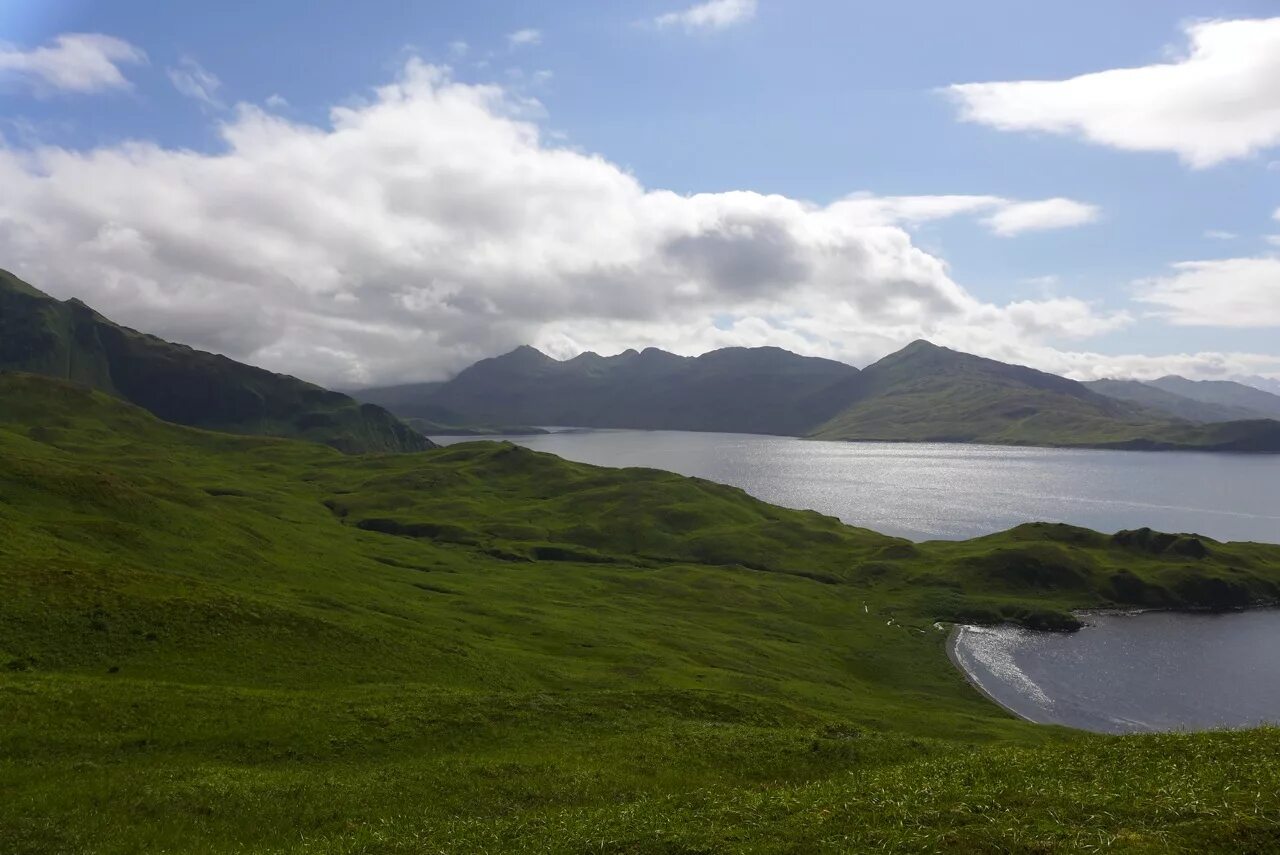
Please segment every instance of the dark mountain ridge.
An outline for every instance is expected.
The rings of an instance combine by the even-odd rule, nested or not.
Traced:
[[[1239,405],[1220,403],[1211,403],[1182,395],[1144,381],[1132,380],[1102,379],[1084,383],[1088,388],[1106,396],[1130,402],[1184,420],[1207,423],[1268,418],[1273,416],[1261,410]]]
[[[379,406],[359,403],[348,396],[305,382],[117,325],[77,299],[58,301],[5,271],[0,271],[0,370],[29,373],[73,381],[138,405],[164,420],[190,426],[235,433],[303,438],[321,442],[349,453],[418,451],[434,447],[431,442]]]
[[[1222,380],[1209,380],[1195,381],[1175,375],[1169,375],[1152,381],[1148,381],[1148,385],[1180,396],[1211,405],[1245,408],[1252,411],[1261,417],[1280,418],[1280,396],[1245,384]]]
[[[683,357],[653,348],[606,357],[587,352],[565,362],[556,360],[526,345],[505,355],[477,362],[435,391],[426,401],[479,422],[570,425],[587,427],[727,431],[795,435],[835,414],[857,386],[858,369],[832,360],[800,356],[778,348],[729,348],[694,357]]]
[[[689,358],[652,348],[605,357],[591,352],[560,362],[527,345],[472,365],[447,382],[415,397],[407,387],[358,393],[374,400],[377,395],[401,396],[391,409],[405,416],[437,408],[472,422],[760,433],[844,440],[946,442],[1121,448],[1280,451],[1280,422],[1254,418],[1253,411],[1240,411],[1251,418],[1190,419],[1056,375],[957,351],[919,340],[861,370],[841,362],[793,354],[778,348],[728,348]]]

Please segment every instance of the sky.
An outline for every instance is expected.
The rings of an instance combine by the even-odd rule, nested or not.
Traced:
[[[557,357],[657,346],[688,355],[730,345],[772,345],[863,366],[917,338],[1074,377],[1280,377],[1280,19],[1275,2],[1146,1],[1033,4],[1018,0],[905,0],[891,5],[831,0],[351,2],[0,0],[0,265],[59,298],[78,297],[122,324],[338,388],[446,378],[472,362],[528,342]]]

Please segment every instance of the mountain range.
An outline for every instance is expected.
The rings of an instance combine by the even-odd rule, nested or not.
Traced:
[[[0,371],[26,372],[76,382],[138,405],[169,422],[225,432],[299,438],[322,442],[347,453],[421,451],[434,444],[381,407],[299,380],[157,338],[116,324],[77,299],[58,301],[5,271],[0,271]]]
[[[838,440],[989,443],[1019,445],[1280,452],[1280,395],[1231,381],[1194,381],[1172,375],[1152,381],[1105,380],[1086,383],[917,341],[861,370],[834,360],[802,356],[775,347],[727,348],[688,358],[654,348],[608,356],[587,352],[562,362],[526,345],[470,366],[448,381],[362,390],[350,396],[117,325],[77,299],[60,301],[0,270],[0,370],[33,373],[76,382],[138,405],[166,421],[218,431],[309,439],[352,453],[417,451],[433,447],[423,433],[487,434],[537,432],[533,425],[758,433]]]
[[[652,348],[607,357],[588,352],[561,362],[527,345],[472,365],[448,381],[363,390],[353,393],[357,398],[381,404],[402,417],[422,417],[453,423],[518,424],[736,432],[800,436],[836,440],[954,442],[1147,449],[1280,451],[1280,397],[1238,383],[1190,381],[1170,376],[1154,382],[1104,381],[1086,383],[917,341],[861,370],[837,361],[802,356],[776,348],[727,348],[688,358]]]

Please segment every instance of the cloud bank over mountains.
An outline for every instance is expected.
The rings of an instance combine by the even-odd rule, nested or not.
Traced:
[[[562,353],[590,347],[609,351],[653,342],[687,353],[722,345],[772,343],[862,362],[914,337],[1030,343],[1053,337],[1082,337],[1122,327],[1129,319],[1068,298],[999,306],[982,302],[950,278],[944,262],[916,246],[899,222],[978,211],[1015,219],[1025,203],[990,197],[854,197],[822,207],[782,196],[732,192],[685,196],[650,188],[602,157],[547,144],[536,125],[522,117],[523,104],[496,86],[458,83],[444,69],[411,60],[398,79],[361,104],[333,108],[327,128],[295,123],[244,104],[220,127],[226,150],[211,155],[139,142],[84,152],[60,149],[0,150],[0,252],[27,277],[61,295],[78,295],[125,322],[229,355],[332,384],[380,382],[448,374],[481,357],[530,340]],[[1004,233],[1045,225],[1035,216]]]
[[[221,151],[207,153],[136,141],[86,151],[0,146],[0,254],[6,266],[60,297],[78,296],[124,324],[332,386],[349,386],[444,377],[480,358],[529,342],[559,356],[655,345],[686,354],[729,345],[774,345],[862,364],[919,337],[978,353],[1084,377],[1280,372],[1276,357],[1212,353],[1160,358],[1104,356],[1060,347],[1126,328],[1135,316],[1062,295],[998,304],[981,299],[952,279],[945,262],[916,244],[913,230],[932,220],[968,216],[1002,239],[1048,229],[1081,227],[1100,219],[1098,207],[1071,198],[1011,199],[996,195],[847,196],[827,205],[747,191],[684,195],[649,187],[606,158],[550,142],[533,119],[540,106],[497,85],[458,82],[447,69],[411,58],[396,79],[364,99],[332,108],[324,125],[305,124],[245,103],[220,116]],[[1195,297],[1211,267],[1178,267],[1170,278],[1143,283],[1140,298],[1180,324],[1202,310]],[[216,103],[217,78],[191,61],[173,83],[204,103]],[[1267,273],[1261,270],[1230,311],[1258,317]]]

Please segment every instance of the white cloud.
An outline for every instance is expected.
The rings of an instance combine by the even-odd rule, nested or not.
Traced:
[[[1238,238],[1238,234],[1228,231],[1212,229],[1204,231],[1204,237],[1208,239],[1230,241]]]
[[[925,222],[986,211],[1009,204],[1008,200],[993,195],[928,195],[906,196],[879,196],[862,191],[846,197],[836,204],[843,215],[853,217],[869,225],[894,225],[901,224],[914,225]]]
[[[1280,257],[1253,257],[1184,262],[1173,265],[1174,273],[1170,276],[1143,281],[1138,284],[1137,300],[1159,307],[1157,313],[1173,324],[1186,326],[1257,327],[1280,327]]]
[[[470,45],[465,40],[456,40],[449,43],[449,51],[454,57],[459,58],[466,56],[470,49]]]
[[[1109,354],[1085,351],[1066,351],[1034,345],[1020,348],[976,344],[976,349],[991,357],[1025,364],[1083,381],[1108,378],[1149,380],[1173,374],[1195,379],[1238,379],[1245,376],[1267,375],[1280,376],[1280,356],[1254,353],[1206,351],[1191,353],[1174,353],[1155,355],[1131,354]]]
[[[288,100],[283,96],[275,92],[267,98],[264,102],[266,106],[272,109],[282,109],[289,106]]]
[[[541,43],[542,35],[540,30],[531,28],[527,28],[508,34],[507,39],[509,46],[513,48],[525,46],[537,45]]]
[[[225,107],[216,95],[222,84],[218,77],[204,68],[192,57],[183,57],[178,66],[167,68],[167,74],[174,87],[183,95],[203,103],[204,105],[220,109]],[[272,106],[271,99],[268,99],[268,106]]]
[[[1095,221],[1101,213],[1096,206],[1060,197],[1030,201],[1019,201],[991,195],[877,196],[861,192],[845,198],[833,206],[844,215],[854,217],[868,224],[897,225],[915,225],[929,221],[990,212],[982,221],[996,236],[1009,237],[1026,232],[1072,227]]]
[[[748,22],[755,17],[757,10],[757,0],[710,0],[680,11],[670,12],[659,16],[653,21],[660,27],[680,26],[688,30],[717,30]]]
[[[1280,247],[1280,234],[1276,235],[1270,235],[1264,236],[1264,239],[1270,244],[1277,247]]]
[[[0,148],[0,257],[19,274],[60,297],[78,296],[125,324],[335,386],[439,377],[523,342],[616,351],[656,343],[687,354],[726,344],[771,343],[858,363],[880,356],[918,337],[1035,355],[1037,346],[1115,331],[1131,319],[1069,297],[998,305],[982,301],[952,279],[943,260],[921,250],[898,223],[1014,205],[999,197],[853,197],[827,205],[745,191],[683,195],[643,186],[637,178],[602,157],[551,144],[527,116],[527,104],[497,86],[456,83],[444,70],[411,60],[400,78],[363,102],[333,108],[326,126],[307,125],[244,104],[219,125],[224,149],[210,154],[137,142],[87,151]]]
[[[1100,210],[1095,206],[1060,197],[1045,200],[1008,204],[989,217],[985,222],[995,234],[1008,237],[1032,231],[1039,231],[1073,227],[1096,221]]]
[[[1199,22],[1185,27],[1189,45],[1185,56],[1168,63],[1103,71],[1061,80],[975,83],[950,86],[946,90],[960,105],[962,118],[1008,131],[1036,131],[1078,135],[1092,142],[1130,151],[1161,151],[1177,153],[1187,164],[1199,168],[1250,155],[1280,143],[1280,18]]]
[[[7,76],[19,78],[41,92],[52,90],[85,94],[128,89],[132,86],[121,70],[121,65],[146,63],[146,53],[123,40],[102,34],[61,34],[49,45],[25,51],[0,44],[0,80]]]

